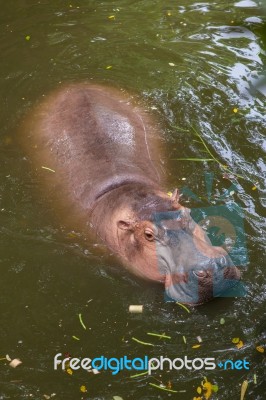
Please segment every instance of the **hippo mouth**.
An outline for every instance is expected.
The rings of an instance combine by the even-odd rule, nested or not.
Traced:
[[[173,300],[192,305],[200,305],[218,297],[232,297],[231,290],[239,285],[241,277],[240,270],[232,262],[229,256],[224,256],[219,259],[212,260],[203,268],[202,266],[192,267],[188,270],[185,271],[182,267],[177,268],[176,266],[173,268],[167,266],[165,276],[165,288],[166,300]]]

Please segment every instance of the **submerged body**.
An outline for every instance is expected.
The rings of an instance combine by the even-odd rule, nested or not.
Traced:
[[[177,190],[170,198],[164,191],[164,177],[160,162],[161,152],[158,140],[159,134],[155,124],[142,109],[133,105],[129,98],[120,91],[97,85],[81,84],[74,84],[63,88],[52,94],[39,106],[27,125],[27,142],[30,146],[31,155],[37,167],[44,165],[55,171],[49,178],[49,183],[67,213],[72,215],[85,229],[92,229],[122,261],[124,265],[137,275],[152,280],[164,283],[168,296],[182,302],[199,304],[219,295],[239,279],[239,272],[232,264],[225,250],[211,245],[204,232],[191,218],[188,210],[180,204]]]

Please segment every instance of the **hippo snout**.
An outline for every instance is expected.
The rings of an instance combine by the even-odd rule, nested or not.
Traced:
[[[165,285],[166,293],[169,298],[177,301],[194,305],[202,304],[216,297],[225,297],[227,296],[226,292],[236,285],[237,285],[241,277],[239,268],[234,265],[229,255],[224,255],[218,258],[201,260],[196,266],[192,266],[186,271],[181,267],[176,266],[173,272],[166,275],[165,280]]]

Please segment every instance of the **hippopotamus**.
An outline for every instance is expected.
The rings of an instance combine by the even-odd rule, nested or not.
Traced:
[[[117,257],[123,265],[137,276],[164,284],[167,298],[193,305],[201,304],[215,297],[223,296],[224,292],[240,279],[239,269],[235,267],[226,251],[221,247],[212,245],[205,232],[191,217],[190,210],[181,204],[178,189],[173,190],[171,195],[167,194],[167,174],[163,166],[164,154],[159,124],[146,112],[144,107],[134,102],[134,98],[121,90],[91,83],[77,83],[63,86],[46,97],[30,115],[26,123],[24,141],[27,145],[28,154],[39,171],[45,165],[48,184],[68,219],[72,217],[73,227],[79,225],[84,232],[92,232],[97,235]]]

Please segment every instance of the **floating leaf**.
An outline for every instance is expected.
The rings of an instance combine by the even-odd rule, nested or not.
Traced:
[[[80,314],[78,314],[79,319],[82,326],[85,330],[87,329],[82,319],[82,315]]]
[[[210,382],[206,381],[206,382],[202,384],[204,385],[202,385],[205,392],[204,395],[205,399],[207,400],[211,397],[212,393],[212,384]]]
[[[28,41],[29,41],[31,37],[29,36],[31,35],[28,35],[24,38]]]
[[[190,313],[190,311],[184,304],[177,302],[176,303],[176,304],[183,308],[185,310],[189,313]]]
[[[147,332],[147,335],[159,337],[160,339],[162,338],[167,339],[171,339],[171,337],[166,335],[164,334],[166,333],[160,334],[159,334]]]
[[[232,341],[232,343],[236,344],[241,340],[238,338],[233,338]]]
[[[238,111],[237,107],[236,109],[235,107],[233,110],[234,113],[237,113]]]
[[[241,391],[240,400],[244,400],[244,398],[248,385],[248,381],[246,380],[244,380],[241,386]]]
[[[84,385],[80,386],[80,390],[82,393],[86,393],[87,391],[86,387],[87,386]]]
[[[255,373],[253,376],[253,381],[256,386],[257,383],[257,376]]]
[[[172,196],[172,192],[168,191],[170,192],[167,192],[167,194],[170,198]]]
[[[212,385],[212,389],[214,393],[215,391],[215,394],[218,390],[218,386],[216,385]]]
[[[201,347],[201,345],[199,344],[195,344],[197,345],[194,345],[191,347],[195,349]]]
[[[106,65],[106,70],[108,70],[112,69],[112,65],[108,65],[107,67]]]
[[[185,344],[187,343],[186,337],[184,336],[182,337]]]
[[[119,396],[113,396],[113,400],[123,400],[123,398]]]
[[[198,162],[211,161],[215,161],[214,159],[204,158],[176,158],[172,160],[187,161],[194,161]]]
[[[149,374],[149,371],[146,371],[138,374],[132,375],[131,374],[130,378],[134,378],[145,375]]]
[[[49,171],[55,173],[55,170],[52,169],[48,167],[42,166],[41,168]]]
[[[73,372],[71,368],[67,368],[66,371],[70,376],[71,374],[72,376]]]
[[[243,347],[244,345],[243,341],[241,339],[236,345],[237,348],[239,349]]]
[[[170,62],[169,63],[168,62],[169,66],[175,66],[175,64]]]
[[[115,15],[112,15],[108,16],[108,19],[113,20],[115,19]]]
[[[146,342],[144,342],[134,337],[132,337],[132,341],[133,340],[138,343],[149,346],[154,346],[154,344]]]
[[[256,349],[258,352],[263,353],[264,353],[265,349],[264,350],[263,346],[257,346]]]
[[[202,393],[202,389],[199,385],[199,387],[197,387],[197,393],[200,394]]]
[[[72,338],[75,340],[79,341],[81,339],[73,335]]]
[[[257,188],[258,187],[254,186],[252,188],[253,191],[257,190]]]
[[[202,343],[202,339],[201,336],[197,336],[197,339],[199,343]]]

